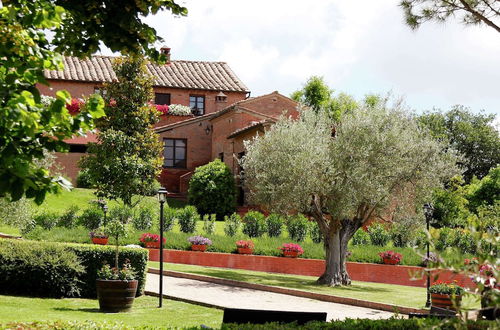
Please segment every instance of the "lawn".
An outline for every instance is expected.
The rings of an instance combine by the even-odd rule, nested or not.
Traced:
[[[89,299],[50,299],[0,295],[0,329],[2,325],[11,322],[52,321],[58,320],[75,321],[83,321],[90,320],[98,322],[106,321],[111,322],[120,322],[130,327],[150,326],[155,328],[188,327],[200,326],[202,324],[212,327],[217,327],[221,325],[223,311],[216,309],[169,300],[163,300],[163,308],[158,309],[158,298],[144,296],[137,298],[131,311],[127,313],[101,313],[98,309],[98,301]]]
[[[353,281],[352,286],[336,287],[321,286],[314,283],[318,277],[259,272],[243,270],[208,267],[180,264],[164,263],[164,269],[169,270],[196,274],[240,281],[274,286],[290,288],[319,293],[383,303],[416,308],[424,308],[426,300],[426,289],[424,288],[378,283]],[[480,302],[471,296],[463,298],[463,306],[467,308],[480,308]],[[159,268],[159,262],[152,262],[148,262],[149,267]]]

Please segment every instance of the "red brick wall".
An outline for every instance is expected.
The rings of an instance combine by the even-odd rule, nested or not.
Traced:
[[[77,175],[80,170],[78,163],[81,157],[85,155],[84,153],[60,153],[58,152],[54,154],[56,157],[54,166],[56,170],[60,170],[65,177],[69,178],[74,185],[76,185],[76,179]]]
[[[246,101],[242,106],[251,110],[253,110],[276,118],[280,117],[284,112],[286,116],[291,116],[294,118],[298,118],[299,113],[296,109],[298,104],[294,101],[288,98],[278,94],[273,93],[262,97],[260,97]]]

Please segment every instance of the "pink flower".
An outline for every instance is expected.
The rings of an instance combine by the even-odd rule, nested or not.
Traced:
[[[167,114],[169,110],[169,106],[165,104],[163,105],[155,104],[154,106],[156,107],[157,111],[159,111],[162,115],[166,115]]]
[[[73,98],[69,104],[66,104],[66,107],[68,111],[71,115],[75,115],[79,113],[82,105],[84,105],[84,102],[80,99]]]

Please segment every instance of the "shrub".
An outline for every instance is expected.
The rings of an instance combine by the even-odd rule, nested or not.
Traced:
[[[225,218],[224,231],[227,236],[232,237],[236,235],[241,225],[242,221],[241,217],[236,213],[234,213],[230,216],[225,216]]]
[[[164,231],[168,232],[169,231],[172,229],[177,219],[177,215],[178,213],[176,209],[168,207],[169,208],[164,209]]]
[[[132,220],[132,224],[135,229],[140,230],[147,230],[151,228],[154,220],[157,216],[155,211],[151,208],[147,207],[144,207],[139,210],[138,214],[135,215]]]
[[[391,228],[389,232],[392,240],[395,247],[405,247],[411,244],[413,241],[415,237],[415,231],[404,224],[398,223],[393,223]]]
[[[390,235],[383,225],[379,223],[378,223],[371,225],[368,229],[368,233],[372,244],[378,246],[386,246],[390,239]]]
[[[3,294],[18,294],[34,296],[55,297],[66,297],[79,296],[82,292],[80,279],[84,274],[84,268],[79,261],[75,253],[64,248],[63,246],[56,243],[44,243],[28,241],[0,240],[0,292]]]
[[[28,232],[34,228],[34,221],[32,217],[32,206],[31,201],[25,198],[21,198],[20,200],[13,202],[6,198],[0,198],[0,223],[4,223],[8,225],[13,226],[20,229],[24,232]]]
[[[352,244],[355,245],[366,245],[370,244],[370,236],[366,231],[361,228],[357,230],[353,236],[352,240]]]
[[[82,214],[79,218],[79,224],[90,230],[96,229],[102,226],[103,225],[104,215],[102,209],[97,206],[94,205],[84,210]]]
[[[127,224],[132,222],[134,216],[132,208],[126,205],[120,204],[120,205],[113,207],[115,208],[110,209],[109,213],[108,222],[112,220],[116,220],[123,224]]]
[[[283,228],[284,224],[284,220],[282,216],[278,214],[274,213],[269,215],[266,219],[267,227],[267,232],[269,237],[279,237],[282,233]]]
[[[205,165],[198,167],[191,178],[189,184],[189,189],[188,194],[190,203],[196,207],[201,214],[209,214],[216,213],[217,219],[222,220],[225,216],[230,214],[234,211],[236,203],[236,192],[234,179],[233,175],[227,165],[220,160],[217,159]]]
[[[156,180],[155,179],[147,189],[146,189],[144,194],[147,196],[157,196],[159,189],[162,187],[160,183]]]
[[[79,210],[78,206],[74,205],[73,204],[65,213],[59,217],[57,225],[61,227],[70,228],[71,228],[75,227],[78,223],[78,218],[77,214]]]
[[[49,230],[53,228],[57,225],[59,218],[58,214],[57,214],[53,212],[44,212],[39,214],[34,217],[35,224],[43,228],[44,229]]]
[[[243,233],[251,237],[261,237],[267,230],[266,222],[265,220],[265,216],[261,213],[257,211],[250,211],[246,213],[243,219]]]
[[[91,181],[91,177],[89,174],[88,170],[82,170],[78,172],[76,180],[76,186],[79,188],[93,188],[93,185]]]
[[[201,219],[198,213],[196,208],[193,206],[189,205],[178,211],[177,217],[181,232],[188,233],[193,233],[195,230],[197,221]]]
[[[446,249],[448,247],[452,246],[454,237],[453,236],[453,230],[449,228],[444,227],[439,230],[439,232],[438,237],[436,241],[435,246],[437,250],[442,251]]]
[[[311,238],[314,243],[321,243],[323,240],[323,235],[317,222],[315,221],[310,221],[308,230]]]
[[[477,247],[477,243],[474,235],[469,232],[470,231],[459,229],[454,230],[451,238],[453,246],[457,248],[463,253],[469,253],[473,254],[476,253]]]
[[[309,226],[309,221],[305,216],[301,214],[297,214],[297,215],[289,217],[287,221],[287,228],[289,235],[292,240],[298,241],[302,241],[306,238],[308,226]]]
[[[216,216],[215,214],[210,214],[212,215],[205,214],[203,217],[203,229],[207,235],[213,234],[215,230],[215,226]]]

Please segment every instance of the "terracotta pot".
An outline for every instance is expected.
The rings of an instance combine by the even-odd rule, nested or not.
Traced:
[[[126,281],[124,280],[96,280],[97,294],[99,302],[100,310],[106,312],[122,312],[129,311],[131,308],[136,295],[138,284],[137,280]]]
[[[148,248],[155,248],[159,249],[160,247],[160,242],[158,241],[154,242],[155,241],[151,242],[144,242],[145,247]]]
[[[108,241],[108,238],[92,238],[93,245],[94,244],[103,245],[107,245]]]
[[[431,293],[431,296],[432,306],[448,309],[452,310],[456,310],[457,309],[453,306],[452,295],[445,294]],[[462,296],[461,295],[457,295],[453,298],[455,298],[456,305],[460,305],[461,300]]]
[[[239,254],[253,254],[253,249],[251,248],[246,248],[238,247],[237,249]]]
[[[298,255],[298,251],[283,251],[283,255],[284,257],[297,258],[299,254]]]
[[[399,263],[399,261],[394,259],[386,258],[383,259],[384,264],[393,265],[395,265]]]
[[[207,246],[208,245],[200,245],[192,244],[191,246],[191,250],[194,251],[199,251],[204,252],[206,250]]]

